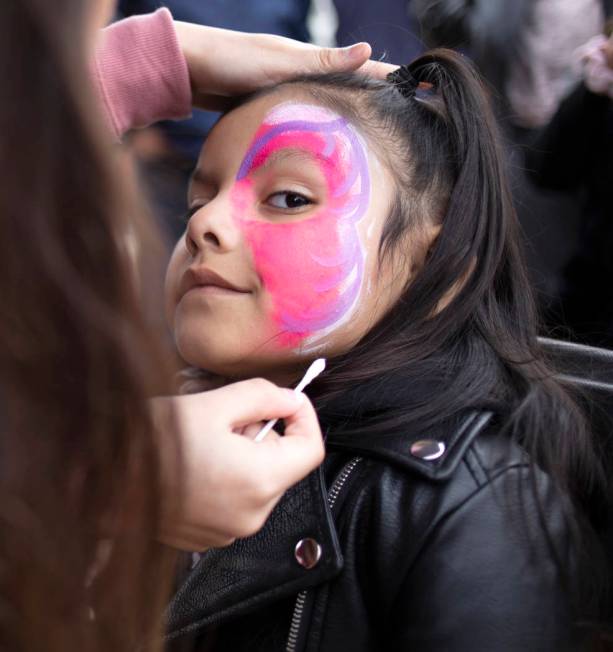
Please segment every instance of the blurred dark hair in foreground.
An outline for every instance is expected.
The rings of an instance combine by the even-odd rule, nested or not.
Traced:
[[[7,0],[0,3],[0,75],[5,99],[0,108],[0,257],[4,267],[0,280],[0,406],[2,430],[0,466],[0,648],[13,651],[78,652],[132,650],[157,638],[173,560],[154,543],[160,502],[158,452],[147,414],[146,397],[165,389],[168,365],[140,307],[152,305],[153,283],[139,281],[138,274],[149,280],[157,273],[151,263],[156,257],[158,242],[126,179],[129,165],[110,149],[91,95],[86,63],[91,56],[86,39],[91,4],[82,0]]]

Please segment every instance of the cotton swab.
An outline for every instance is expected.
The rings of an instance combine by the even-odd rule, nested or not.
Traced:
[[[326,366],[326,360],[322,358],[317,359],[310,365],[301,381],[299,383],[294,389],[297,394],[302,392],[308,384],[312,382],[317,376],[323,372]],[[254,441],[257,442],[262,441],[274,426],[279,419],[272,419],[265,424],[255,437]]]

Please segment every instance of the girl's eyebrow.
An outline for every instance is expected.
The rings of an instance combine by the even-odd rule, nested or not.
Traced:
[[[280,149],[270,154],[262,165],[257,168],[260,169],[265,169],[278,163],[287,161],[306,162],[312,162],[321,159],[322,156],[315,154],[308,149],[297,146],[295,147],[288,147]]]
[[[264,170],[280,162],[296,160],[296,162],[312,162],[321,158],[307,149],[298,147],[285,147],[270,154],[265,162],[254,171]],[[209,172],[199,167],[195,169],[190,178],[189,185],[196,184],[207,186],[211,186],[215,185],[215,180],[213,175]]]
[[[297,146],[293,147],[285,147],[270,154],[262,165],[258,166],[255,170],[251,170],[251,174],[266,170],[276,164],[288,161],[299,163],[311,163],[325,157],[318,155],[307,149]],[[188,187],[195,185],[206,186],[215,186],[215,178],[210,172],[198,167],[197,167],[190,177]]]

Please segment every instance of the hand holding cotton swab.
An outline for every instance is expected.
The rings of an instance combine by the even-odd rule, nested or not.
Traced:
[[[294,389],[297,394],[302,392],[308,384],[314,380],[325,369],[326,363],[325,358],[318,358],[310,366],[302,379]],[[265,424],[255,437],[254,441],[257,442],[262,441],[274,426],[279,419],[272,419]]]

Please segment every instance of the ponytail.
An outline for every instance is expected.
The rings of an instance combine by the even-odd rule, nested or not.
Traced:
[[[475,322],[491,346],[510,345],[503,357],[522,358],[513,345],[519,338],[522,350],[528,347],[532,352],[536,342],[535,334],[536,311],[531,292],[524,291],[529,282],[519,243],[519,228],[507,180],[501,135],[489,101],[487,90],[473,65],[464,57],[449,50],[438,49],[421,56],[409,65],[408,69],[418,83],[413,101],[416,115],[422,114],[422,122],[429,127],[412,137],[410,151],[415,156],[434,160],[427,167],[429,178],[436,178],[436,169],[445,170],[448,181],[448,199],[441,231],[429,263],[436,271],[431,276],[438,279],[440,291],[444,292],[460,279],[467,279],[453,306],[456,321],[461,314],[474,321],[476,306],[481,305],[488,312]],[[497,311],[487,310],[492,303],[503,304],[508,317],[515,323],[515,337],[509,339],[507,319],[500,321]],[[428,178],[413,177],[412,183],[431,192],[437,189],[427,188]]]

